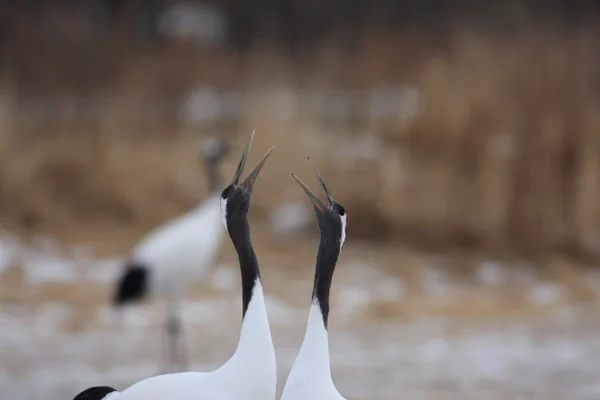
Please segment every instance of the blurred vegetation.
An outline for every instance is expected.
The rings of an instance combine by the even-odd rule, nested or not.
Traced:
[[[34,229],[58,230],[73,224],[86,229],[99,221],[117,228],[129,224],[145,229],[194,205],[204,194],[196,144],[199,136],[221,134],[238,141],[256,128],[256,153],[275,142],[278,147],[255,201],[258,216],[297,196],[288,172],[309,175],[304,158],[310,154],[352,215],[352,236],[379,241],[404,241],[435,246],[468,246],[482,249],[531,253],[558,251],[597,257],[600,234],[600,108],[600,26],[596,1],[511,1],[488,3],[469,1],[309,1],[203,2],[225,21],[223,37],[207,34],[204,40],[168,37],[157,28],[170,3],[165,1],[29,1],[0,1],[0,34],[3,52],[0,74],[0,214],[4,222]]]

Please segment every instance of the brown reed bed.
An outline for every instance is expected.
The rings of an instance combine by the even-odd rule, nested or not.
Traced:
[[[145,229],[187,209],[204,195],[203,175],[198,164],[198,138],[219,133],[239,140],[256,128],[255,157],[273,143],[277,144],[269,172],[262,177],[255,195],[256,217],[264,216],[273,206],[300,196],[288,174],[294,171],[310,180],[305,157],[310,154],[352,214],[352,235],[373,241],[403,241],[435,248],[459,246],[500,252],[515,251],[527,254],[562,251],[596,258],[599,226],[600,157],[598,143],[600,128],[598,85],[600,81],[600,29],[589,26],[570,28],[540,23],[506,32],[470,26],[449,29],[444,35],[425,35],[419,32],[369,33],[348,53],[332,38],[307,51],[300,61],[288,59],[278,50],[264,44],[242,60],[227,52],[180,42],[149,50],[130,51],[132,47],[114,38],[106,39],[98,51],[105,61],[72,67],[84,71],[73,78],[65,59],[80,57],[85,41],[64,45],[61,63],[51,52],[41,52],[41,60],[18,52],[2,75],[6,94],[0,118],[0,217],[9,225],[56,232],[71,225],[84,230],[100,222],[115,229]],[[236,90],[243,106],[235,116],[200,123],[180,118],[179,110],[191,88],[208,85],[219,90]],[[367,112],[370,90],[395,86],[417,90],[417,113],[390,113],[377,118]],[[322,114],[313,97],[339,90],[350,91],[355,99],[346,112],[334,117]],[[282,88],[304,94],[291,97],[290,113],[283,117],[275,113],[273,92]],[[14,37],[24,45],[36,35]],[[369,156],[360,151],[369,145],[375,149]],[[225,171],[229,175],[235,167],[230,159]],[[31,107],[32,98],[37,98],[41,106]],[[345,157],[354,161],[346,164],[339,160]]]

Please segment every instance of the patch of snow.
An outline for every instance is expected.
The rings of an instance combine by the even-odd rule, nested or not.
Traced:
[[[437,362],[441,360],[446,357],[449,350],[449,341],[442,338],[432,338],[430,339],[426,339],[422,345],[419,349],[419,357],[423,362],[432,363]]]
[[[107,258],[105,259],[89,260],[85,263],[82,262],[78,263],[82,269],[81,274],[83,280],[110,285],[114,283],[119,275],[120,272],[123,265],[123,258]]]
[[[37,247],[40,251],[52,254],[58,254],[59,250],[59,245],[57,241],[53,238],[47,236],[39,235],[34,238],[33,242],[35,247]]]
[[[48,254],[35,251],[31,251],[22,255],[22,261],[28,282],[33,285],[43,283],[57,283],[74,282],[78,279],[75,263],[71,260]]]
[[[562,300],[563,296],[563,290],[558,284],[554,283],[536,283],[529,291],[529,298],[532,303],[539,306],[544,306],[548,305],[555,304]]]
[[[39,310],[35,319],[31,321],[31,329],[35,330],[35,333],[43,337],[50,337],[54,335],[58,332],[68,319],[70,314],[70,310],[68,305],[62,303],[48,302],[41,306],[40,310]]]
[[[346,313],[354,313],[357,309],[369,304],[372,300],[372,293],[365,287],[358,285],[345,285],[335,292],[336,303],[343,305],[339,308]]]
[[[187,301],[183,302],[181,312],[183,323],[188,324],[200,324],[204,326],[209,326],[211,321],[217,320],[219,315],[227,312],[228,302],[209,300],[205,300],[203,301]]]
[[[15,265],[15,259],[18,253],[18,251],[16,247],[2,238],[0,241],[0,275],[5,270]]]
[[[231,291],[237,289],[239,285],[239,268],[235,268],[229,265],[221,265],[214,270],[211,277],[211,285],[221,290],[226,291]]]
[[[288,325],[294,325],[298,320],[298,316],[299,310],[287,303],[280,299],[276,298],[272,296],[265,295],[265,301],[268,312],[269,318],[275,321],[279,324]]]
[[[183,112],[183,116],[185,120],[193,122],[202,122],[216,119],[221,116],[221,100],[219,94],[208,88],[199,88],[193,91],[192,91],[184,105]]]
[[[305,201],[297,201],[281,205],[271,212],[270,219],[270,225],[274,232],[283,233],[287,233],[302,229],[312,224],[313,216],[312,212]]]
[[[486,285],[493,286],[499,286],[507,282],[507,273],[504,267],[500,264],[495,262],[487,261],[478,266],[476,273],[476,279],[480,282]]]
[[[339,268],[345,274],[350,275],[345,286],[350,288],[350,292],[343,294],[342,300],[345,298],[350,299],[351,304],[359,304],[363,305],[367,302],[366,298],[368,297],[369,301],[399,301],[405,293],[406,287],[403,281],[394,276],[388,274],[372,263],[361,261],[352,261],[342,264]]]
[[[425,268],[423,281],[423,285],[424,291],[428,293],[439,294],[446,294],[450,291],[447,274],[440,267],[429,266]]]
[[[389,277],[383,281],[382,281],[375,286],[375,299],[383,301],[398,301],[402,299],[406,291],[406,285],[402,281],[397,279],[393,277]]]

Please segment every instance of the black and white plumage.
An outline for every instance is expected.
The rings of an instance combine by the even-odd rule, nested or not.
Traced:
[[[305,336],[297,358],[289,374],[282,393],[281,400],[304,400],[308,399],[331,400],[346,400],[335,387],[331,375],[328,335],[329,297],[331,284],[336,264],[346,237],[347,214],[343,206],[334,200],[316,168],[312,167],[326,198],[325,202],[321,201],[302,181],[292,174],[297,181],[302,187],[313,203],[316,220],[321,236],[317,254],[312,299]]]
[[[275,353],[268,321],[258,262],[251,242],[248,216],[254,184],[259,173],[272,149],[264,157],[244,181],[240,181],[254,133],[247,143],[232,183],[219,196],[224,222],[231,240],[237,252],[241,271],[243,315],[239,343],[232,357],[221,367],[211,372],[189,372],[160,375],[140,381],[119,393],[117,400],[274,400],[277,380]]]
[[[182,343],[180,318],[178,314],[178,305],[187,292],[190,286],[198,282],[214,263],[224,236],[221,220],[220,197],[222,183],[219,168],[221,161],[228,151],[228,147],[225,142],[217,139],[212,139],[205,142],[203,160],[208,176],[211,193],[205,201],[189,212],[159,227],[145,236],[133,249],[120,277],[116,285],[113,302],[118,307],[135,302],[143,301],[156,294],[164,296],[168,303],[168,314],[166,324],[167,345],[163,347],[163,358],[166,358],[167,366],[172,367],[177,363],[186,364],[184,347]]]
[[[118,396],[119,392],[115,389],[111,387],[107,386],[95,386],[87,389],[75,396],[73,400],[116,400]]]

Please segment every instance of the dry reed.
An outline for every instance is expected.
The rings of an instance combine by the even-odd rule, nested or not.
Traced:
[[[258,133],[254,157],[273,143],[279,145],[255,195],[256,215],[264,215],[272,206],[299,196],[288,173],[292,170],[310,179],[304,156],[310,155],[352,214],[353,235],[375,240],[408,240],[440,246],[468,245],[486,249],[508,249],[526,252],[567,251],[596,256],[600,223],[599,191],[600,174],[598,93],[600,29],[592,27],[566,28],[540,24],[506,33],[482,29],[452,29],[443,41],[434,41],[414,32],[392,35],[373,34],[365,37],[351,56],[333,41],[325,41],[297,64],[268,47],[260,47],[242,62],[225,51],[201,48],[185,43],[175,43],[151,52],[128,52],[120,42],[109,42],[102,51],[112,72],[94,83],[95,74],[88,76],[90,89],[76,91],[67,71],[59,73],[52,55],[35,62],[45,66],[54,85],[44,87],[41,107],[32,105],[32,95],[16,95],[12,89],[28,76],[25,72],[5,71],[6,100],[0,118],[0,198],[3,219],[38,229],[56,229],[69,224],[85,226],[96,221],[113,221],[115,226],[134,225],[144,229],[187,209],[203,196],[203,177],[199,170],[196,144],[200,136],[222,133],[238,140],[255,128]],[[194,122],[180,117],[181,106],[192,87],[208,87],[239,92],[241,108],[234,115],[205,122]],[[373,88],[406,87],[418,93],[416,113],[405,113],[404,108],[377,118],[368,112]],[[347,104],[335,97],[321,98],[337,90],[350,91],[354,100]],[[29,68],[25,71],[41,79],[39,69]],[[343,105],[337,112],[331,98]],[[228,175],[234,167],[230,161],[226,167]],[[23,56],[19,62],[33,62]]]

